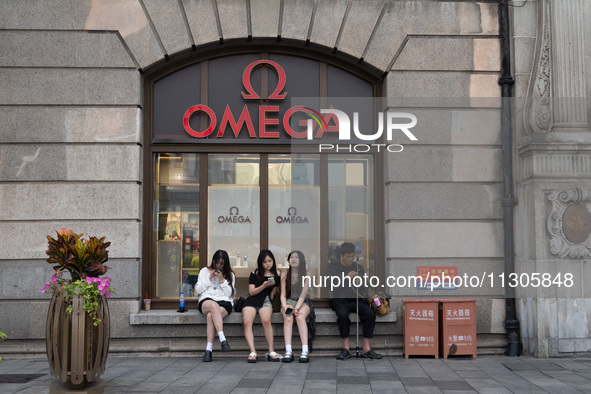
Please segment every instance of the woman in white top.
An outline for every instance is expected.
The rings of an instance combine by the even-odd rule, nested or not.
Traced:
[[[221,345],[222,352],[227,352],[231,350],[228,344],[223,331],[223,318],[229,315],[232,311],[234,291],[235,276],[230,265],[229,257],[226,251],[222,250],[217,250],[213,256],[211,265],[200,270],[195,289],[199,297],[199,302],[198,307],[199,311],[207,317],[207,344],[203,361],[208,362],[212,361],[213,342],[216,332],[217,332]]]

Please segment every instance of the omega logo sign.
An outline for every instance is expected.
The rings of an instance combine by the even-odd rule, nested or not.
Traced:
[[[190,107],[183,116],[183,125],[186,132],[190,135],[196,138],[204,138],[209,136],[216,130],[217,122],[217,117],[214,111],[206,105],[201,104]],[[246,100],[260,100],[261,98],[253,89],[250,79],[253,70],[257,65],[266,64],[275,69],[278,75],[278,82],[277,86],[273,92],[268,98],[270,100],[284,100],[288,92],[280,94],[285,86],[286,80],[286,75],[284,70],[278,63],[268,60],[259,60],[248,65],[245,69],[242,76],[242,81],[247,93],[242,92],[242,97]],[[243,126],[245,126],[251,139],[257,137],[250,113],[246,104],[245,104],[237,121],[229,106],[227,104],[217,130],[217,137],[223,137],[228,125],[231,129],[236,139]],[[275,105],[261,105],[259,108],[259,117],[258,138],[279,138],[279,132],[266,130],[268,125],[279,125],[279,119],[275,118],[270,118],[268,115],[279,112],[279,107]],[[310,112],[303,107],[297,106],[289,109],[284,115],[283,122],[283,126],[286,132],[293,138],[306,138],[306,132],[298,132],[293,130],[290,125],[290,118],[293,113],[298,112]],[[196,131],[192,129],[189,123],[191,116],[198,111],[205,113],[209,119],[208,128],[203,131]]]
[[[219,216],[218,218],[218,222],[221,223],[251,223],[249,216],[245,216],[239,215],[239,211],[238,207],[234,206],[232,206],[229,210],[229,215],[227,216]]]
[[[417,117],[411,113],[399,112],[379,112],[377,117],[378,123],[378,131],[360,131],[359,126],[359,112],[353,112],[351,122],[350,115],[331,106],[327,109],[316,110],[299,105],[290,108],[283,114],[282,125],[284,130],[291,138],[312,140],[321,138],[324,132],[338,132],[339,141],[351,141],[352,133],[356,139],[364,141],[376,141],[384,135],[388,141],[392,141],[394,131],[400,131],[411,141],[419,140],[409,130],[417,124]],[[257,135],[247,104],[244,105],[237,120],[228,104],[225,109],[218,126],[218,119],[215,112],[205,104],[199,104],[190,107],[184,114],[183,119],[184,130],[194,138],[206,138],[212,136],[223,137],[227,127],[231,129],[236,139],[244,126],[250,138],[279,138],[279,131],[268,130],[266,126],[279,126],[279,105],[260,105],[258,109],[259,121]],[[254,68],[260,65],[265,64],[273,68],[278,74],[278,84],[267,100],[282,100],[286,98],[287,92],[282,92],[287,80],[285,71],[279,64],[270,60],[259,60],[249,64],[245,69],[242,76],[242,82],[246,92],[242,91],[242,97],[246,100],[262,100],[254,90],[251,83],[251,75]],[[396,144],[359,144],[348,146],[349,151],[364,152],[374,149],[378,151],[382,148],[391,152],[399,152],[403,149],[402,145]],[[207,128],[202,131],[195,131],[190,124],[191,116],[199,111],[206,115]],[[291,117],[298,112],[305,114],[308,119],[299,121],[299,125],[307,130],[296,131],[292,128],[290,122]],[[336,147],[332,144],[321,144],[318,151],[330,150]],[[335,150],[339,151],[341,147],[337,145]]]
[[[286,82],[286,75],[284,70],[278,63],[268,60],[260,60],[252,63],[244,70],[242,78],[243,84],[245,88],[248,92],[248,94],[242,93],[243,99],[261,99],[259,95],[253,90],[250,80],[250,76],[254,67],[260,64],[267,64],[273,66],[277,72],[279,78],[277,86],[275,90],[268,98],[270,100],[284,100],[287,94],[287,92],[280,95],[279,93],[283,90]]]
[[[277,216],[276,218],[276,222],[280,224],[284,223],[293,224],[309,223],[307,217],[298,216],[297,213],[297,209],[294,207],[289,207],[287,211],[287,216]]]

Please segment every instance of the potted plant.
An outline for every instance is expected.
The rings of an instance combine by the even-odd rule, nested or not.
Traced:
[[[113,291],[109,277],[100,278],[110,268],[103,264],[108,260],[108,247],[111,242],[105,242],[105,238],[92,237],[84,239],[84,234],[77,234],[71,230],[61,229],[55,238],[48,236],[47,262],[54,265],[55,273],[40,291],[53,293],[49,307],[46,329],[46,346],[51,373],[63,384],[68,384],[70,389],[81,389],[98,378],[104,372],[109,344],[109,314],[107,300]],[[70,278],[63,278],[64,271],[69,271]]]

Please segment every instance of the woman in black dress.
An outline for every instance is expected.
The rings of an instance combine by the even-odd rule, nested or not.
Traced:
[[[244,331],[245,337],[250,349],[250,354],[248,358],[248,363],[256,363],[258,356],[255,349],[254,344],[253,323],[258,310],[264,330],[268,345],[268,352],[266,356],[267,361],[272,361],[277,362],[281,360],[281,356],[274,351],[273,344],[273,332],[271,324],[271,317],[273,312],[272,301],[278,289],[280,279],[277,271],[275,258],[270,250],[265,249],[261,251],[257,259],[257,269],[249,275],[249,295],[246,299],[242,310]]]

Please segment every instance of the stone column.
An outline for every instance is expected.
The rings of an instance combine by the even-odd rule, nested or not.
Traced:
[[[554,114],[555,127],[562,129],[587,127],[586,88],[586,82],[584,77],[585,65],[584,51],[585,41],[583,26],[583,0],[552,0],[550,6],[552,41],[552,63],[553,91],[555,99]]]
[[[513,17],[514,31],[519,31],[534,18],[537,27],[531,30],[535,35],[535,48],[527,53],[534,58],[530,71],[524,69],[516,48],[523,48],[523,38],[515,36],[516,66],[522,66],[517,72],[516,97],[523,102],[524,117],[515,116],[518,160],[516,170],[518,204],[516,212],[516,272],[530,279],[537,275],[549,274],[552,279],[560,277],[563,284],[545,282],[536,287],[532,285],[517,288],[517,296],[520,300],[520,317],[524,352],[541,357],[563,356],[590,351],[591,347],[590,332],[591,293],[584,286],[585,278],[591,274],[591,260],[589,252],[589,238],[580,242],[573,242],[563,235],[562,221],[569,206],[578,204],[591,213],[591,202],[588,197],[591,190],[591,138],[587,100],[591,78],[588,43],[591,38],[591,30],[584,22],[591,14],[591,4],[583,0],[540,0],[527,2],[528,10],[515,8]],[[565,273],[573,276],[572,287],[564,284]],[[528,85],[519,83],[524,81],[528,76]]]

